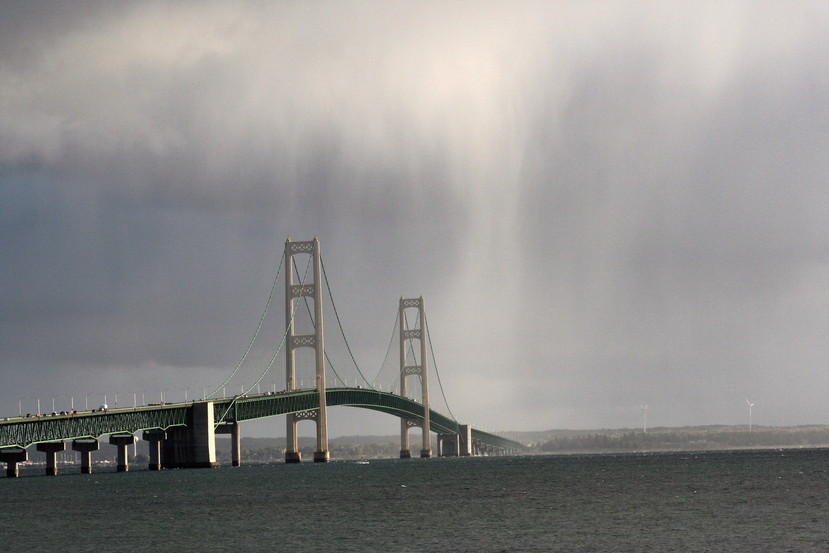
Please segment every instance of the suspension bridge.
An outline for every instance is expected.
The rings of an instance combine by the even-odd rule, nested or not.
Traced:
[[[45,453],[47,475],[58,474],[57,455],[69,447],[80,454],[81,473],[92,472],[92,454],[100,449],[100,440],[106,436],[117,449],[117,471],[129,471],[128,448],[141,437],[149,446],[149,469],[217,467],[215,434],[231,434],[232,466],[241,464],[241,422],[284,415],[286,422],[285,463],[301,463],[297,426],[302,420],[314,421],[316,428],[315,462],[329,462],[327,407],[346,406],[381,412],[400,418],[400,458],[411,458],[410,429],[421,428],[420,457],[513,454],[525,449],[521,443],[457,422],[446,402],[447,416],[431,409],[429,398],[430,356],[434,360],[422,298],[399,298],[394,332],[387,351],[387,359],[396,336],[400,352],[395,382],[387,392],[375,385],[376,379],[367,379],[351,353],[322,264],[319,241],[286,241],[284,253],[260,322],[241,360],[220,385],[200,400],[102,409],[6,417],[0,421],[0,462],[7,463],[7,477],[19,476],[19,464],[29,461],[28,447]],[[285,332],[265,368],[251,386],[230,398],[220,394],[239,372],[259,338],[275,295],[283,268],[285,287]],[[348,354],[363,382],[356,386],[327,387],[327,372],[337,381],[346,383],[332,363],[324,341],[323,280]],[[297,350],[313,350],[314,386],[305,389],[297,378]],[[285,390],[259,393],[259,387],[284,351]],[[304,274],[300,274],[297,256],[308,256]],[[436,434],[437,452],[432,450],[432,433]],[[436,376],[441,379],[433,361]]]

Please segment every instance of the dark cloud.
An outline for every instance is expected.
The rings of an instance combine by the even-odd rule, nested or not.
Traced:
[[[356,355],[372,374],[381,367],[400,295],[424,295],[442,381],[456,416],[491,429],[638,425],[641,403],[649,403],[652,424],[742,423],[745,395],[757,401],[755,423],[822,422],[825,363],[827,224],[827,9],[806,2],[781,7],[734,2],[703,4],[689,14],[681,4],[475,6],[442,3],[311,6],[293,3],[31,3],[0,6],[0,268],[0,372],[9,383],[0,394],[9,412],[18,399],[108,392],[189,394],[221,382],[240,358],[262,311],[286,239],[320,238],[339,314]],[[261,346],[241,379],[251,383],[269,361],[269,346]],[[370,419],[372,426],[393,434],[395,424]],[[281,335],[280,304],[269,334]]]

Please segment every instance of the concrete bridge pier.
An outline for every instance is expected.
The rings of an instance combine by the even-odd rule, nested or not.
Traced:
[[[421,423],[416,419],[401,419],[401,440],[400,459],[410,459],[411,455],[409,431],[412,428],[421,426]]]
[[[167,436],[165,431],[158,429],[144,430],[142,434],[142,439],[148,442],[149,456],[148,470],[155,471],[162,469],[161,458],[161,442],[166,439]]]
[[[128,446],[135,444],[136,440],[135,436],[131,434],[112,434],[109,439],[109,443],[117,446],[117,472],[126,472],[129,470],[128,457]]]
[[[91,452],[99,450],[99,443],[97,439],[88,438],[86,439],[82,438],[73,440],[71,448],[74,451],[80,452],[81,458],[81,474],[88,474],[92,473]]]
[[[289,464],[300,463],[301,461],[301,452],[297,450],[286,450],[285,455],[285,462]]]
[[[400,459],[411,459],[411,454],[409,436],[409,429],[413,421],[406,419],[401,419],[401,436]]]
[[[471,456],[473,447],[472,438],[472,427],[469,425],[458,425],[458,433],[454,434],[439,434],[437,443],[438,445],[438,456],[443,457],[466,456]]]
[[[218,466],[216,459],[215,446],[214,407],[213,402],[195,402],[192,407],[192,424],[189,425],[192,429],[193,442],[192,443],[195,465],[198,468],[212,468]]]
[[[59,442],[49,442],[36,444],[36,449],[46,453],[46,475],[58,475],[57,462],[57,452],[66,451],[66,446],[65,442],[61,441]]]
[[[317,431],[317,448],[314,452],[313,457],[314,462],[330,462],[330,451],[328,450],[327,429],[327,422],[321,410],[311,410],[287,415],[287,448],[285,454],[285,463],[301,463],[301,453],[298,447],[297,423],[302,420],[310,420],[315,423]]]
[[[162,455],[162,463],[165,468],[208,468],[217,467],[215,448],[214,408],[214,401],[202,401],[193,403],[187,414],[187,425],[172,427],[167,430],[167,439],[163,440]]]
[[[287,427],[287,445],[285,453],[285,462],[291,464],[300,463],[302,457],[299,449],[298,442],[297,424],[301,419],[301,415],[308,415],[301,413],[297,414],[295,413],[286,415]]]
[[[237,467],[241,465],[241,437],[240,426],[237,422],[233,422],[218,426],[215,430],[216,433],[221,434],[230,434],[231,438],[231,460],[232,466]]]
[[[19,470],[18,463],[25,462],[28,460],[28,454],[26,449],[20,448],[9,448],[0,450],[0,462],[5,462],[7,465],[7,470],[6,475],[10,478],[14,478],[19,477]]]
[[[438,434],[437,440],[438,456],[441,457],[455,457],[460,455],[459,435],[455,434]]]
[[[313,457],[314,462],[330,462],[330,451],[326,448],[324,449],[319,449],[314,451],[314,459]]]
[[[458,442],[459,440],[459,456],[472,456],[472,425],[459,425]]]

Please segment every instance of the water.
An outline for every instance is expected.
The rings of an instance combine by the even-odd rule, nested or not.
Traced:
[[[829,450],[764,451],[434,459],[347,461],[294,465],[279,464],[153,472],[78,474],[67,468],[58,478],[27,474],[18,479],[0,478],[3,518],[0,524],[0,550],[7,552],[35,551],[112,552],[266,551],[453,552],[821,552],[829,550]]]

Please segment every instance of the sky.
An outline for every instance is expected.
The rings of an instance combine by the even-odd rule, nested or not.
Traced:
[[[432,405],[464,422],[491,431],[639,427],[646,411],[649,426],[747,424],[750,399],[754,425],[829,424],[829,6],[824,2],[192,2],[0,1],[0,4],[0,415],[68,408],[107,404],[192,399],[220,386],[244,355],[265,308],[287,238],[319,241],[333,301],[325,300],[326,345],[338,350],[338,315],[351,351],[365,374],[393,383],[396,358],[386,359],[400,297],[423,297],[437,374],[430,377]],[[248,386],[262,374],[285,329],[280,285],[253,352],[228,387]],[[330,435],[398,433],[398,420],[358,409],[334,408]],[[284,421],[271,419],[249,426],[253,435],[284,435]],[[262,382],[284,388],[284,354]]]

